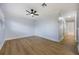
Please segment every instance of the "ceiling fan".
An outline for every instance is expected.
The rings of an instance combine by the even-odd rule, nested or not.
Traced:
[[[37,16],[39,16],[39,14],[37,14],[37,11],[33,9],[29,10],[31,11],[26,10],[27,13],[29,13],[25,15],[31,15],[32,17]]]

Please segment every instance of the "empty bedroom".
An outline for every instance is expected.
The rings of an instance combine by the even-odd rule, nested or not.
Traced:
[[[77,11],[78,7],[77,9],[78,4],[76,3],[0,3],[0,55],[77,55],[79,51],[78,50],[78,46],[77,41],[78,41],[76,37],[77,35],[76,27],[78,26],[76,25],[77,19]]]

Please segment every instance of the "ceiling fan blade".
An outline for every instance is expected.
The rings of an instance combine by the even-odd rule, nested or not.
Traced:
[[[35,14],[37,11],[34,11]]]
[[[33,15],[39,16],[39,14],[35,14]]]
[[[27,14],[25,15],[29,15],[31,14]]]
[[[27,9],[26,12],[30,13]]]

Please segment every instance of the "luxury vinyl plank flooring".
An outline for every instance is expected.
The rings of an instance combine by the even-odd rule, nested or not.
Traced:
[[[74,53],[70,50],[69,50],[65,47],[63,47],[65,46],[58,43],[54,42],[50,40],[47,40],[47,39],[35,36],[33,36],[31,37],[23,38],[11,40],[6,41],[2,48],[0,52],[1,55],[73,55]]]

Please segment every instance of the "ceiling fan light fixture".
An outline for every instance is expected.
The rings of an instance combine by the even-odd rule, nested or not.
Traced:
[[[30,15],[33,16],[33,14]]]
[[[33,16],[35,15],[31,14],[32,17],[35,17]]]

